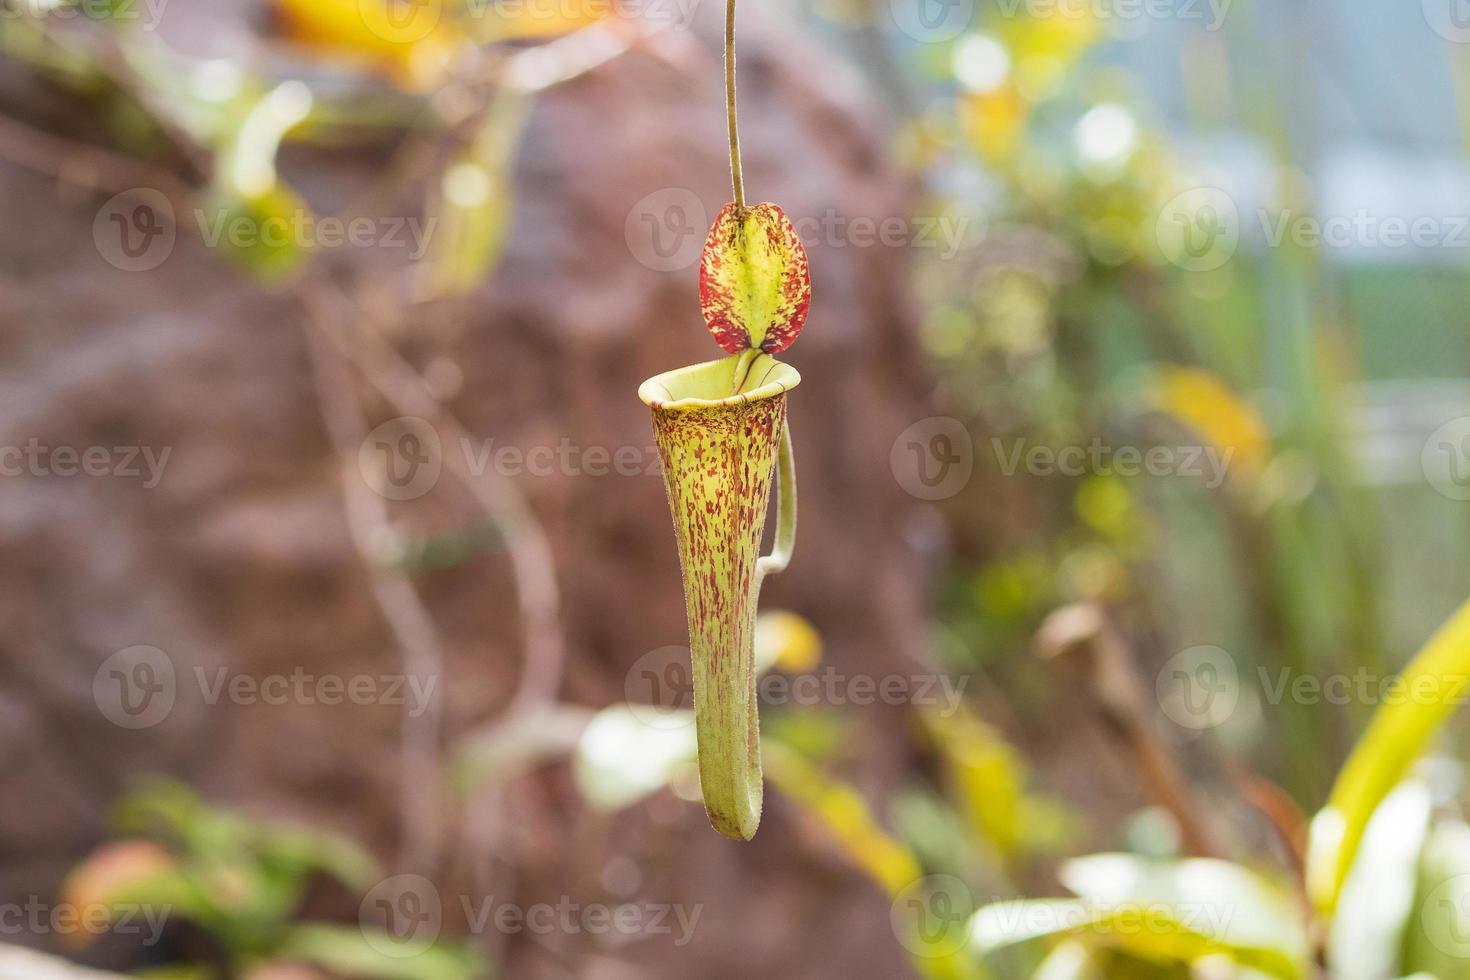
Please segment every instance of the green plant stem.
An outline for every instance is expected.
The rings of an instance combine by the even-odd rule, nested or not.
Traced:
[[[736,97],[735,24],[736,0],[727,0],[725,40],[725,78],[726,100],[733,193],[733,198],[738,214],[745,211],[745,202],[737,122]]]

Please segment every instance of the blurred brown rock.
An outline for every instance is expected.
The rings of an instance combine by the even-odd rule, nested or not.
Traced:
[[[220,676],[393,674],[400,658],[352,547],[294,304],[248,283],[189,233],[157,270],[128,274],[103,261],[92,235],[101,200],[59,194],[54,182],[0,162],[4,234],[0,236],[0,445],[167,448],[171,454],[156,488],[135,477],[3,476],[0,497],[0,795],[18,804],[0,810],[0,897],[53,894],[65,871],[105,835],[105,807],[132,775],[161,770],[189,780],[211,798],[340,830],[393,854],[398,814],[399,706],[243,703],[213,693]],[[638,50],[538,98],[518,157],[511,246],[493,279],[467,303],[435,305],[394,339],[419,366],[446,359],[463,370],[453,412],[495,447],[573,446],[584,455],[546,476],[512,473],[553,540],[570,651],[562,697],[594,707],[624,697],[624,673],[646,651],[687,641],[676,554],[659,475],[591,475],[586,448],[651,450],[649,415],[634,393],[645,376],[718,354],[699,320],[694,259],[669,269],[639,229],[694,230],[694,257],[709,220],[728,196],[718,50],[719,11],[706,4],[672,60]],[[892,439],[922,415],[925,386],[905,294],[907,249],[859,245],[821,224],[910,214],[907,186],[883,161],[884,132],[854,71],[799,38],[774,11],[753,6],[744,23],[740,65],[747,188],[753,200],[776,200],[807,229],[815,297],[806,332],[788,356],[805,377],[791,404],[802,504],[794,564],[767,587],[764,606],[798,610],[822,631],[828,662],[844,672],[910,672],[924,631],[921,570],[904,533],[918,507],[889,474]],[[682,949],[657,936],[608,954],[644,963],[637,976],[902,977],[908,968],[887,927],[887,899],[854,871],[801,851],[783,800],[768,789],[768,819],[754,844],[740,848],[715,836],[696,805],[660,811],[658,827],[634,821],[618,841],[589,841],[566,779],[554,773],[511,809],[562,821],[517,832],[525,837],[569,835],[561,861],[522,868],[523,901],[564,893],[616,905],[584,871],[624,847],[646,862],[638,900],[701,906],[700,926]],[[453,736],[495,717],[519,674],[520,630],[503,555],[494,551],[416,579],[449,650],[448,727]],[[163,650],[175,674],[176,703],[156,725],[125,729],[99,710],[93,683],[116,652],[140,645]],[[858,782],[868,790],[893,778],[907,749],[901,710],[860,708]],[[479,519],[446,479],[431,495],[393,509],[404,529],[445,534]],[[559,960],[588,937],[509,937],[510,977],[573,976]],[[305,187],[372,176],[381,162],[336,156],[297,176]],[[375,425],[397,413],[369,400]]]

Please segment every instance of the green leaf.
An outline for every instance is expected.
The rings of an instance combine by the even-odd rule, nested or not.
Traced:
[[[1431,739],[1464,698],[1470,679],[1470,603],[1465,604],[1437,631],[1399,677],[1399,688],[1406,696],[1384,700],[1341,771],[1326,807],[1313,819],[1308,862],[1308,888],[1314,904],[1323,916],[1332,915],[1372,814],[1392,789],[1402,781],[1412,764],[1426,751]]]
[[[1143,904],[1165,907],[1182,923],[1230,949],[1277,951],[1304,973],[1309,946],[1302,921],[1286,893],[1262,877],[1237,864],[1211,859],[1160,861],[1127,854],[1101,854],[1068,861],[1059,874],[1064,885],[1083,898],[1108,905]]]
[[[1086,942],[1118,948],[1145,959],[1190,964],[1208,956],[1224,956],[1237,963],[1288,980],[1308,976],[1309,962],[1307,939],[1286,897],[1267,881],[1237,865],[1206,858],[1164,863],[1125,854],[1105,854],[1069,861],[1060,872],[1063,883],[1080,896],[1075,899],[1028,900],[996,903],[977,911],[972,923],[972,938],[981,953],[1048,936],[1070,936]]]
[[[310,924],[295,928],[286,937],[277,953],[280,958],[300,960],[322,966],[347,977],[377,980],[477,980],[490,974],[488,967],[478,955],[466,947],[442,942],[407,956],[386,952],[393,944],[385,933],[375,944],[371,930],[336,925]]]
[[[1405,935],[1402,971],[1444,978],[1463,976],[1470,962],[1470,825],[1460,821],[1447,821],[1433,828],[1419,864],[1419,881],[1409,925]]]
[[[262,861],[278,874],[299,879],[315,872],[326,874],[355,890],[365,890],[379,878],[381,873],[376,861],[354,842],[338,834],[310,828],[266,824],[260,828],[254,847]]]

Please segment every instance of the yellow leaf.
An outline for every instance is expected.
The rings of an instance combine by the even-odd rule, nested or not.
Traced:
[[[802,616],[788,611],[775,611],[758,615],[755,638],[758,673],[773,667],[789,673],[803,673],[812,670],[821,662],[822,640],[814,626]]]
[[[462,42],[462,34],[446,11],[443,0],[275,0],[275,5],[285,25],[287,36],[307,47],[384,74],[411,88],[427,88],[441,77],[455,48]]]
[[[1167,367],[1161,373],[1153,393],[1153,407],[1183,423],[1220,450],[1232,454],[1226,464],[1250,473],[1258,473],[1270,455],[1270,439],[1265,425],[1257,413],[1216,376],[1206,371],[1179,367]]]
[[[1403,779],[1411,766],[1424,752],[1433,736],[1465,698],[1470,682],[1470,602],[1466,603],[1436,632],[1399,677],[1397,689],[1403,696],[1384,700],[1338,776],[1327,805],[1313,820],[1308,861],[1308,888],[1316,908],[1326,916],[1334,910],[1369,823],[1378,806]]]

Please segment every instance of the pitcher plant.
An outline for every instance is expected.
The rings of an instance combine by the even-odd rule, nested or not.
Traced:
[[[787,567],[794,544],[796,513],[794,458],[787,419],[787,394],[801,382],[797,370],[771,356],[791,346],[803,327],[810,303],[811,287],[806,252],[792,223],[776,204],[745,205],[735,113],[734,0],[727,0],[725,71],[733,201],[720,210],[704,246],[699,275],[700,306],[706,325],[727,357],[658,374],[641,385],[638,396],[650,407],[675,530],[684,588],[692,659],[699,771],[706,812],[714,829],[729,837],[748,841],[758,829],[762,806],[762,773],[754,655],[754,627],[762,579]],[[773,475],[778,485],[777,523],[772,554],[760,557]]]

